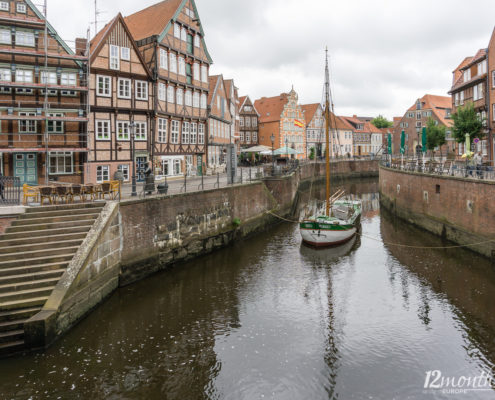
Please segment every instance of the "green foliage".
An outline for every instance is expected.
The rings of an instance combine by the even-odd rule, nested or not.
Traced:
[[[371,122],[374,126],[381,129],[382,128],[389,128],[393,126],[393,124],[392,122],[387,120],[384,116],[380,115],[376,116]]]
[[[312,147],[310,149],[309,159],[312,160],[314,160],[315,156],[315,149],[316,148]]]
[[[426,133],[427,139],[426,143],[427,145],[427,149],[433,151],[436,147],[440,147],[446,143],[446,126],[442,125],[437,125],[437,123],[434,119],[430,117],[427,122]]]
[[[233,218],[232,223],[232,224],[236,227],[240,226],[241,222],[241,220],[240,219],[236,217],[237,218]]]
[[[465,142],[465,135],[469,133],[471,141],[476,137],[483,138],[484,134],[482,131],[483,125],[483,120],[479,118],[475,110],[472,102],[470,102],[465,105],[457,108],[457,112],[452,114],[451,116],[454,122],[454,125],[452,129],[453,136],[454,136],[457,142]]]

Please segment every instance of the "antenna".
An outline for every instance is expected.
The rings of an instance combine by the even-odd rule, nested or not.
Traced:
[[[105,11],[100,11],[98,8],[98,0],[94,0],[94,21],[90,23],[95,25],[95,36],[98,32],[98,18],[100,15],[105,13]]]

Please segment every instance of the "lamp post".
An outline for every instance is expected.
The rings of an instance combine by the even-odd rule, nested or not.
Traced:
[[[270,137],[272,146],[272,169],[273,173],[275,169],[274,156],[274,142],[275,138],[273,134],[273,132]]]
[[[289,156],[288,145],[288,137],[286,137],[285,141],[286,145],[287,159],[287,165],[288,163]]]
[[[129,128],[131,140],[131,151],[132,173],[132,181],[131,196],[135,197],[136,195],[137,197],[136,184],[136,178],[135,157],[135,124],[133,120],[129,125]]]

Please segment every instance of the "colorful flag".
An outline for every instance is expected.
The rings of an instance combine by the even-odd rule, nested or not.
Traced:
[[[298,127],[303,128],[304,126],[304,124],[300,121],[298,120],[294,120],[294,125]]]

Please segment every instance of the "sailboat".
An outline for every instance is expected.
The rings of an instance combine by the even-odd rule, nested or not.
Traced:
[[[309,245],[317,247],[322,247],[333,246],[345,243],[353,238],[357,231],[360,221],[362,209],[361,201],[343,199],[345,194],[342,190],[337,191],[334,195],[330,196],[330,138],[329,134],[330,120],[330,103],[333,111],[333,105],[330,101],[329,67],[328,64],[328,50],[326,50],[325,85],[325,117],[326,121],[325,125],[326,147],[326,186],[325,209],[324,213],[317,210],[315,214],[301,220],[299,227],[303,242]],[[334,127],[336,130],[336,123]]]

